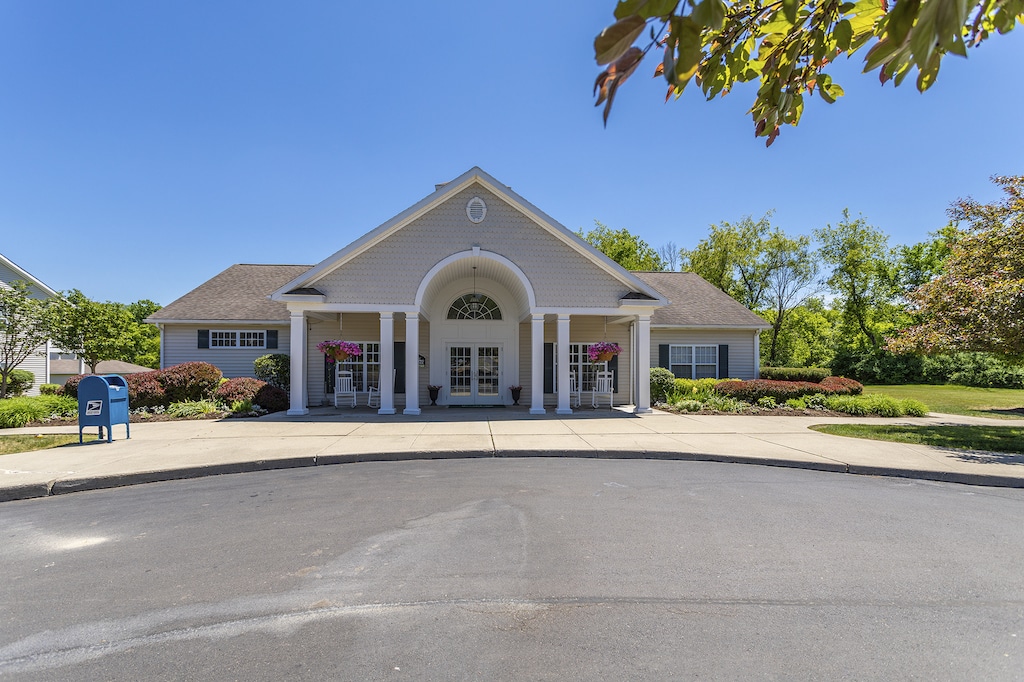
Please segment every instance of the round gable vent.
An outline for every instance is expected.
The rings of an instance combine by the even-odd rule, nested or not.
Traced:
[[[483,200],[479,197],[473,197],[468,203],[466,208],[467,214],[472,223],[481,223],[486,215],[487,207]]]

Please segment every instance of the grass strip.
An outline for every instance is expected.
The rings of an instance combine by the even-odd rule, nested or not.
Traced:
[[[78,443],[78,434],[52,434],[50,435],[8,435],[0,436],[0,455],[29,452],[44,449],[58,447],[73,443]],[[98,437],[94,434],[90,435],[86,434],[85,441],[93,441]]]
[[[940,413],[1012,419],[1024,418],[1024,389],[988,388],[970,387],[954,385],[912,385],[883,385],[865,386],[864,394],[882,393],[900,399],[914,399],[925,403],[931,411]]]
[[[967,450],[1024,454],[1024,428],[1004,426],[948,426],[884,425],[862,424],[823,424],[810,427],[814,430],[827,434],[858,438],[934,446]]]

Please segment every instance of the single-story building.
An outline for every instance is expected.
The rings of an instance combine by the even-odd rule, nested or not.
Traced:
[[[253,375],[253,360],[269,352],[290,354],[291,382],[289,415],[303,415],[311,405],[332,404],[337,370],[349,372],[359,401],[377,397],[380,414],[418,414],[429,401],[429,387],[438,387],[438,405],[510,405],[515,386],[532,414],[571,414],[579,393],[590,395],[600,372],[612,372],[615,405],[632,405],[637,413],[650,412],[649,368],[661,365],[681,377],[756,378],[759,371],[759,332],[769,325],[731,298],[693,273],[629,272],[481,169],[473,168],[316,265],[235,265],[152,315],[148,320],[161,326],[161,367],[199,359],[217,365],[227,377]],[[317,349],[318,342],[335,339],[357,343],[363,353],[336,365]],[[619,344],[622,353],[605,362],[590,362],[588,347],[601,341]]]
[[[83,359],[74,354],[57,351],[50,351],[50,383],[64,385],[71,377],[89,373],[89,368]],[[120,360],[105,360],[97,363],[95,374],[102,375],[116,374],[121,376],[152,371],[151,368]]]
[[[29,294],[32,298],[45,299],[60,296],[56,291],[0,253],[0,287],[11,288],[13,282],[20,281],[27,284]],[[25,393],[30,396],[39,395],[41,384],[50,383],[50,364],[49,360],[52,343],[48,341],[34,350],[25,360],[16,365],[16,369],[32,372],[34,378],[32,385]]]

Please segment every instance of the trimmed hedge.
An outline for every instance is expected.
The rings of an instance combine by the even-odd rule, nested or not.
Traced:
[[[840,377],[827,377],[819,383],[803,381],[779,381],[762,379],[747,381],[720,381],[715,386],[715,391],[719,394],[754,404],[761,398],[770,397],[779,402],[808,395],[820,394],[831,395],[855,395],[862,392],[863,386],[856,381]]]
[[[251,401],[256,402],[255,397],[262,388],[268,384],[262,380],[246,377],[240,377],[227,380],[218,387],[215,393],[216,398],[230,405],[237,401]]]
[[[760,379],[787,381],[805,381],[814,383],[818,383],[832,374],[831,370],[827,368],[817,367],[762,367],[760,370]]]
[[[158,378],[170,402],[179,402],[198,401],[211,398],[220,384],[222,373],[216,366],[205,362],[185,362],[159,371]]]
[[[128,386],[129,396],[129,405],[131,409],[165,406],[169,403],[166,393],[160,381],[160,370],[126,375],[125,380]]]

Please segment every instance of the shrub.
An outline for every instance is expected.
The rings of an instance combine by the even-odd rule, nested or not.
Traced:
[[[236,400],[231,403],[231,412],[234,414],[245,414],[253,411],[253,404],[251,400]]]
[[[57,384],[50,383],[40,384],[40,395],[59,395],[62,391],[61,385]]]
[[[670,370],[660,367],[655,367],[650,369],[650,398],[653,403],[664,402],[674,387],[676,379]]]
[[[167,399],[172,402],[181,402],[200,401],[210,399],[219,385],[222,374],[218,368],[210,363],[200,362],[186,362],[158,371],[157,376],[167,395]]]
[[[289,406],[289,395],[281,389],[268,384],[260,388],[254,398],[253,402],[268,412],[277,412],[287,410]]]
[[[218,387],[215,393],[216,398],[229,404],[238,401],[254,401],[257,394],[263,387],[269,385],[265,382],[257,379],[246,377],[241,377],[227,380]]]
[[[159,379],[160,371],[152,371],[125,375],[125,380],[127,384],[129,393],[129,405],[132,409],[141,408],[152,408],[166,405],[169,400]]]
[[[10,398],[0,401],[0,428],[21,428],[32,422],[45,421],[54,417],[70,417],[77,414],[77,400],[64,396],[46,395],[48,396]]]
[[[675,400],[670,403],[673,408],[687,412],[697,412],[704,409],[704,403],[698,400],[690,399],[683,399],[679,400]]]
[[[87,374],[81,374],[70,377],[65,383],[63,389],[63,394],[70,397],[77,399],[78,395],[78,385],[85,376],[90,376]]]
[[[220,407],[214,400],[200,400],[198,401],[188,401],[174,402],[167,408],[166,413],[174,417],[184,418],[197,417],[209,414],[220,412]]]
[[[844,377],[831,376],[822,380],[819,385],[823,393],[835,395],[860,395],[863,391],[863,385],[855,380]]]
[[[757,400],[757,406],[768,409],[773,409],[777,407],[777,403],[774,397],[770,396],[763,396]]]
[[[846,349],[837,352],[831,366],[833,375],[850,377],[864,383],[885,384],[921,383],[925,381],[924,360],[920,355],[897,355],[881,349],[860,350]]]
[[[830,396],[825,399],[825,406],[831,410],[857,416],[875,415],[884,417],[923,416],[927,411],[927,407],[918,401],[909,399],[905,400],[898,399],[882,394],[873,394],[865,396],[842,395],[838,396]]]
[[[786,381],[803,381],[817,383],[830,376],[831,372],[828,368],[814,367],[793,368],[789,367],[762,367],[760,370],[760,378],[764,379]]]
[[[770,397],[780,402],[818,393],[833,395],[859,393],[864,387],[857,382],[840,377],[827,377],[819,383],[796,381],[778,381],[762,379],[747,381],[720,381],[715,386],[716,393],[755,404],[762,397]]]
[[[22,395],[31,388],[36,376],[32,372],[18,369],[14,369],[8,375],[6,397],[17,397]]]
[[[290,388],[290,357],[286,354],[269,354],[258,357],[254,362],[254,374],[256,378],[287,392]]]
[[[715,379],[699,379],[695,380],[691,379],[677,378],[674,382],[673,393],[680,399],[684,399],[688,398],[701,401],[705,400],[714,393],[714,387],[719,381]]]
[[[704,403],[704,408],[724,412],[741,412],[749,406],[747,402],[732,397],[719,395],[711,395]]]

